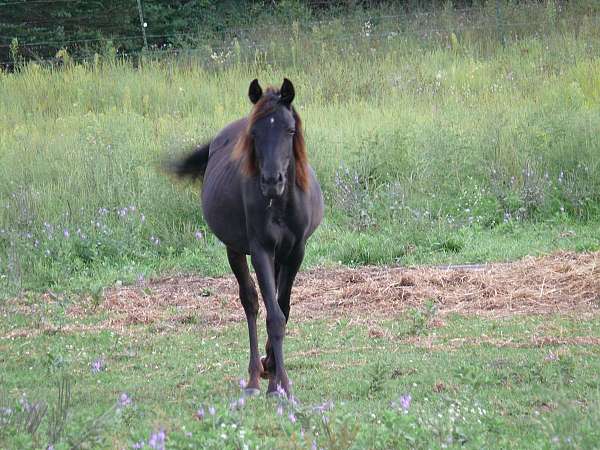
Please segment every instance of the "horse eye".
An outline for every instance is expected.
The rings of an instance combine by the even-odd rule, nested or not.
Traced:
[[[293,129],[291,128],[287,130],[288,134],[293,135],[295,134],[295,129]]]

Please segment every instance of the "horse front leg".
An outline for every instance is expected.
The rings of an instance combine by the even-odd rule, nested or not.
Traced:
[[[303,260],[304,254],[304,243],[296,247],[292,253],[286,258],[276,262],[276,266],[279,270],[276,271],[277,299],[278,304],[285,318],[285,324],[289,321],[291,292],[295,278]],[[272,370],[269,364],[271,360],[270,356],[272,352],[269,341],[267,341],[266,349],[267,353],[267,357],[263,362],[263,366],[266,366],[264,370]],[[268,392],[277,389],[276,379],[269,377],[269,383]]]
[[[267,355],[268,367],[264,369],[272,369],[274,361],[275,376],[270,376],[269,387],[267,393],[275,393],[279,385],[289,396],[290,392],[289,382],[284,364],[283,345],[283,340],[285,333],[286,318],[277,301],[275,275],[274,262],[274,258],[273,254],[261,248],[252,251],[251,257],[267,313],[266,321],[268,338],[268,346],[267,351],[272,354],[272,359],[270,354]]]
[[[250,357],[248,369],[249,379],[245,391],[247,395],[257,395],[260,391],[260,379],[262,368],[258,346],[257,330],[257,326],[256,322],[259,308],[258,303],[258,295],[256,289],[249,272],[245,254],[236,252],[228,247],[227,250],[228,261],[237,280],[239,285],[239,296],[246,316],[248,327],[250,350]]]
[[[261,377],[270,381],[270,386],[275,376],[275,361],[273,352],[271,344],[268,338],[267,338],[265,346],[265,356],[261,359],[261,363],[263,368],[263,372],[261,373]],[[276,295],[278,296],[279,289],[278,284],[279,275],[280,271],[280,265],[275,257],[274,262],[274,279],[276,284],[275,287]],[[287,321],[287,315],[286,317],[286,323]]]

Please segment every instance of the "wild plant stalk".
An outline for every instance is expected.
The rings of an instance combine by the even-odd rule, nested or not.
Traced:
[[[62,438],[68,418],[68,414],[71,404],[71,382],[69,376],[63,376],[57,384],[58,392],[56,404],[53,408],[49,417],[48,430],[47,432],[49,444],[53,444],[58,443]]]

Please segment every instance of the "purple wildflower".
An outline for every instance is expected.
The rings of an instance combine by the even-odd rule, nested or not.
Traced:
[[[164,450],[165,448],[165,444],[166,434],[163,429],[158,432],[152,434],[148,442],[148,444],[152,449],[159,450]]]
[[[203,407],[202,407],[198,409],[195,415],[196,419],[201,420],[203,420],[205,417],[205,411]]]
[[[104,370],[105,368],[105,364],[103,358],[99,358],[92,362],[91,366],[91,370],[92,374],[96,374]]]
[[[282,416],[283,414],[283,407],[282,405],[278,405],[277,410],[277,415]]]
[[[402,395],[400,398],[400,405],[404,411],[408,411],[408,410],[410,407],[412,399],[411,395],[407,393],[407,394]]]
[[[320,405],[313,407],[314,410],[322,413],[330,410],[333,409],[334,405],[332,401],[330,400],[327,401]]]
[[[145,442],[143,440],[139,440],[141,441],[135,443],[132,445],[132,449],[139,450],[137,449],[141,449],[145,446]]]
[[[245,404],[245,399],[242,397],[237,400],[231,402],[229,406],[231,411],[242,409]]]
[[[194,235],[197,240],[201,240],[203,237],[203,235],[201,231],[196,231],[194,234]]]
[[[216,414],[216,410],[214,406],[210,406],[208,409],[210,415],[213,416]]]
[[[410,407],[412,399],[411,395],[408,393],[401,395],[397,401],[393,401],[391,405],[393,408],[398,409],[402,409],[404,413],[407,413]]]
[[[311,447],[311,450],[318,450],[318,447],[316,441],[313,440]]]
[[[290,412],[288,416],[289,419],[292,424],[296,423],[297,420],[296,417],[293,412]]]
[[[277,392],[279,396],[286,397],[286,392],[283,387],[279,384],[277,386]]]
[[[65,238],[69,238],[70,234],[68,229],[64,229],[63,232],[63,234]]]
[[[126,393],[121,393],[118,400],[118,406],[122,408],[127,406],[131,405],[132,401],[131,397]]]
[[[245,379],[240,379],[239,381],[239,385],[241,389],[245,389],[247,385],[247,383]]]

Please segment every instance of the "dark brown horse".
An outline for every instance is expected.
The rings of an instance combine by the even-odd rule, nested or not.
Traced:
[[[205,219],[212,231],[226,246],[229,263],[239,285],[239,293],[248,323],[250,350],[248,394],[259,393],[259,377],[269,378],[268,393],[276,392],[279,385],[289,395],[290,385],[284,365],[283,340],[289,315],[291,288],[304,256],[306,241],[322,221],[323,213],[323,200],[320,186],[307,160],[301,120],[292,105],[295,94],[293,84],[285,78],[280,89],[268,88],[264,94],[256,78],[249,86],[249,98],[254,105],[249,116],[229,124],[211,141],[172,166],[172,170],[181,177],[203,177],[202,206]],[[249,272],[246,255],[250,255],[267,313],[266,322],[268,335],[265,358],[259,356],[256,321],[259,308],[257,291]]]

